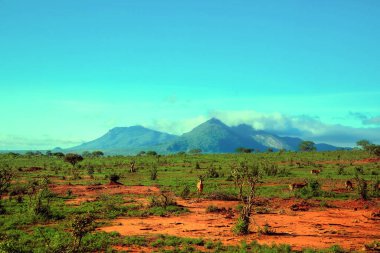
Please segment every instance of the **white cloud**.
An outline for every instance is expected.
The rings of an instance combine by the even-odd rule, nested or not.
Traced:
[[[323,122],[317,117],[312,117],[304,115],[287,115],[276,112],[272,113],[262,113],[252,110],[249,111],[217,111],[210,113],[210,117],[215,117],[221,120],[230,126],[244,123],[250,125],[258,130],[264,130],[284,136],[293,136],[315,141],[316,142],[323,142],[335,145],[344,146],[355,146],[356,141],[362,139],[367,139],[375,143],[380,143],[380,127],[370,128],[357,128],[348,126],[327,124]]]
[[[52,138],[48,136],[44,136],[40,138],[26,137],[14,135],[6,135],[2,134],[0,137],[0,150],[35,150],[39,149],[44,150],[48,150],[57,147],[67,148],[83,143],[83,140],[76,140],[60,139]]]
[[[200,116],[196,117],[173,121],[175,120],[160,119],[152,120],[152,121],[142,125],[146,126],[145,127],[160,131],[167,132],[173,134],[179,135],[190,131],[195,127],[209,119],[208,117],[204,116]]]

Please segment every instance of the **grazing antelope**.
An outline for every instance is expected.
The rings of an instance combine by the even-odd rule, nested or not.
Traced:
[[[348,189],[353,190],[353,183],[351,181],[347,180],[345,183],[345,187],[348,191]]]
[[[317,175],[322,172],[321,171],[321,170],[313,169],[312,171],[311,169],[311,174],[315,174]]]
[[[296,190],[294,189],[299,189],[303,188],[308,184],[306,183],[291,183],[293,184],[289,184],[289,189],[292,191]]]
[[[199,195],[202,194],[204,186],[203,182],[203,178],[201,177],[199,177],[199,180],[197,184],[197,190]]]

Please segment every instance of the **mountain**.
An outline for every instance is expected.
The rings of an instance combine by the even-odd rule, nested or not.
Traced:
[[[177,136],[153,130],[145,128],[141,126],[133,126],[129,127],[117,127],[112,129],[104,135],[99,138],[89,142],[84,143],[76,147],[70,148],[65,151],[88,151],[101,150],[107,153],[123,153],[123,154],[132,152],[137,149],[143,150],[142,149],[156,146],[160,144],[165,143],[177,138]]]
[[[237,134],[241,135],[245,138],[252,139],[264,146],[264,150],[271,148],[277,150],[283,149],[290,150],[297,150],[298,146],[302,139],[296,138],[286,137],[282,137],[260,130],[260,131],[253,129],[251,126],[243,124],[236,126],[230,128]]]
[[[246,138],[242,135],[238,134],[229,127],[217,119],[213,118],[209,120],[196,127],[191,131],[184,134],[170,143],[167,148],[168,152],[188,151],[194,149],[200,149],[206,153],[223,153],[234,152],[237,147],[246,147],[258,149],[265,149],[266,147],[251,138]]]
[[[64,152],[78,152],[100,150],[108,154],[135,154],[143,150],[154,150],[160,153],[173,153],[195,149],[200,149],[205,153],[228,153],[235,152],[236,148],[241,147],[264,151],[270,148],[274,150],[278,150],[283,149],[297,151],[299,144],[304,140],[294,137],[282,137],[275,134],[260,130],[256,130],[249,125],[245,124],[229,127],[216,118],[212,118],[196,127],[190,131],[179,136],[174,135],[145,128],[141,126],[121,127],[114,128],[101,137],[92,141],[84,143],[78,146],[64,150]],[[340,148],[324,143],[315,145],[318,151],[336,150]]]

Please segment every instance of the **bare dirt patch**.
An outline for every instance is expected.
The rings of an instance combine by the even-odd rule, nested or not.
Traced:
[[[68,204],[78,205],[83,202],[95,200],[97,196],[104,195],[116,195],[120,194],[127,195],[152,195],[156,194],[160,192],[160,188],[153,186],[127,186],[118,184],[96,185],[49,185],[49,187],[53,192],[63,196],[67,195],[68,191],[71,191],[71,194],[76,197],[65,202]]]
[[[116,231],[123,235],[140,235],[165,234],[183,237],[202,238],[213,240],[220,240],[224,243],[230,245],[238,244],[243,240],[249,242],[256,239],[259,243],[270,244],[274,243],[278,244],[283,243],[291,245],[296,250],[308,247],[317,248],[326,248],[338,244],[347,249],[352,250],[362,249],[364,244],[380,239],[380,221],[370,217],[380,208],[378,203],[372,202],[364,208],[362,201],[333,201],[335,208],[322,208],[312,202],[307,204],[309,211],[293,211],[289,208],[300,201],[275,199],[267,206],[271,211],[267,213],[254,214],[251,229],[254,232],[246,236],[235,236],[231,231],[237,216],[237,211],[234,217],[221,213],[206,213],[206,208],[211,205],[221,208],[235,208],[239,203],[235,201],[219,201],[203,200],[199,201],[189,200],[179,200],[178,202],[189,209],[190,213],[180,216],[136,218],[121,218],[114,220],[114,225],[99,229],[107,232]],[[274,235],[260,235],[255,232],[256,228],[269,223]]]

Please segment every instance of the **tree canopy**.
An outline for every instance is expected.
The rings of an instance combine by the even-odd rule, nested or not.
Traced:
[[[302,141],[299,145],[299,150],[302,151],[314,151],[316,150],[315,143],[311,141]]]
[[[83,160],[83,157],[80,155],[73,153],[69,153],[65,155],[64,160],[64,161],[69,163],[73,165],[71,166],[74,166],[79,162]]]

